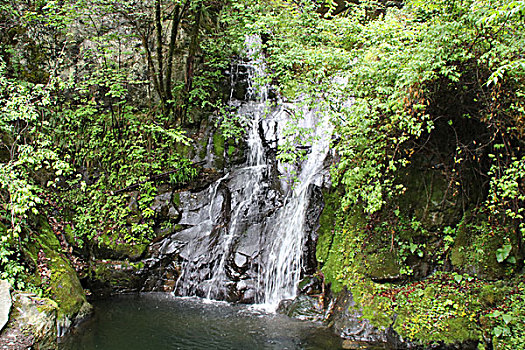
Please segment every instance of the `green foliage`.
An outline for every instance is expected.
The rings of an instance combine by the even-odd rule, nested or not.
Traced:
[[[247,119],[243,116],[239,115],[236,111],[225,108],[220,108],[220,118],[217,119],[216,123],[216,127],[218,127],[225,139],[239,140],[244,134],[247,127]]]
[[[51,137],[43,133],[47,125],[39,120],[47,116],[47,110],[52,103],[53,99],[47,86],[17,81],[6,76],[5,65],[0,63],[0,126],[1,144],[4,151],[1,157],[0,168],[0,217],[2,228],[0,235],[1,243],[0,249],[2,277],[8,279],[12,284],[21,288],[24,284],[23,277],[25,270],[21,262],[20,248],[23,242],[28,240],[23,231],[31,216],[39,213],[38,206],[42,201],[41,194],[47,186],[55,185],[59,178],[70,173],[71,166],[52,148]]]
[[[154,237],[153,228],[154,216],[150,204],[155,192],[153,182],[171,182],[175,187],[186,184],[196,177],[198,172],[190,161],[176,151],[180,145],[189,146],[190,140],[182,129],[168,120],[148,101],[138,103],[133,94],[145,89],[149,81],[137,76],[134,70],[143,53],[143,48],[134,44],[141,38],[143,25],[149,25],[142,14],[133,19],[137,25],[131,30],[129,21],[123,20],[117,24],[110,22],[132,10],[102,1],[82,2],[73,0],[59,4],[54,2],[22,3],[6,2],[0,9],[0,13],[8,28],[2,35],[0,78],[0,131],[3,150],[0,154],[0,218],[2,226],[0,253],[0,276],[19,288],[25,288],[27,275],[34,266],[29,266],[21,250],[35,243],[31,222],[37,214],[47,214],[51,208],[60,220],[69,220],[69,236],[75,247],[86,247],[88,255],[94,245],[114,247],[123,244],[141,246]],[[194,95],[200,98],[199,108],[206,107],[205,101],[217,97],[209,91],[215,91],[225,57],[215,53],[220,63],[210,64],[210,69],[197,76]],[[140,185],[137,213],[130,211],[128,191]],[[148,7],[136,9],[146,14]],[[131,217],[139,215],[138,222]]]
[[[497,305],[490,313],[485,314],[485,321],[493,326],[491,334],[494,344],[494,349],[512,349],[519,348],[525,343],[524,334],[524,324],[525,320],[524,316],[525,306],[525,284],[522,282],[516,285],[514,290],[504,297],[501,304]]]

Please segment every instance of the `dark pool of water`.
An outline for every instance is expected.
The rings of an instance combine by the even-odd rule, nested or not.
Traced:
[[[93,318],[86,322],[64,339],[60,346],[61,350],[100,349],[107,350],[222,349],[234,350],[281,349],[300,349],[311,350],[342,349],[342,341],[329,330],[313,323],[291,319],[285,316],[264,313],[245,306],[222,303],[207,303],[198,299],[176,298],[168,294],[145,294],[121,296],[94,303],[95,313]]]

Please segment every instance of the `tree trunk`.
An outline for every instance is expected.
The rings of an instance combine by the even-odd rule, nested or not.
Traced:
[[[196,9],[195,20],[191,36],[191,41],[189,49],[188,56],[186,63],[186,76],[184,93],[185,101],[184,105],[182,107],[179,117],[180,124],[185,123],[186,115],[188,107],[190,95],[192,88],[193,79],[194,75],[194,69],[195,55],[198,48],[198,41],[200,29],[200,25],[202,14],[202,4],[199,4],[199,7]]]

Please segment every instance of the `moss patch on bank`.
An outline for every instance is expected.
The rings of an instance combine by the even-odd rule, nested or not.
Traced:
[[[32,234],[26,249],[26,254],[35,267],[35,272],[32,278],[34,283],[42,288],[46,294],[58,304],[58,310],[57,314],[59,322],[66,319],[70,321],[77,317],[90,311],[90,306],[86,299],[86,296],[75,270],[67,258],[51,226],[42,218],[40,218],[37,225],[38,231]]]
[[[403,339],[426,346],[433,344],[459,344],[470,341],[479,342],[480,348],[513,349],[522,347],[525,316],[525,276],[516,273],[516,265],[509,261],[517,252],[511,250],[504,261],[497,261],[496,252],[505,240],[504,230],[496,231],[496,227],[483,226],[483,217],[467,213],[456,227],[430,231],[418,221],[408,218],[403,212],[385,211],[374,216],[366,215],[357,205],[346,211],[338,208],[338,194],[333,191],[325,194],[325,210],[322,215],[317,250],[317,258],[326,283],[330,284],[332,292],[339,292],[344,287],[352,294],[356,310],[362,313],[364,318],[380,329],[393,328]],[[433,266],[439,272],[430,272],[426,275],[418,275],[414,272],[421,265]],[[495,234],[487,234],[487,229],[492,229]]]

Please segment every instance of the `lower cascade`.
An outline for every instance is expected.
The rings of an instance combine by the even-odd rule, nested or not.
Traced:
[[[261,304],[270,309],[275,309],[281,300],[295,297],[298,283],[305,272],[311,272],[314,258],[315,228],[322,207],[310,200],[328,179],[328,172],[325,162],[332,130],[329,120],[320,113],[288,103],[271,104],[268,98],[268,86],[254,86],[254,77],[263,73],[263,64],[253,59],[234,68],[246,71],[248,88],[245,100],[241,101],[232,98],[230,104],[247,127],[245,161],[242,165],[225,170],[225,174],[205,189],[197,193],[185,192],[180,193],[180,200],[183,204],[181,218],[178,223],[183,229],[164,240],[159,250],[162,255],[177,252],[181,268],[179,277],[174,288],[174,294],[182,296],[198,296],[211,299]],[[290,127],[292,123],[303,132],[308,129],[309,140],[300,147],[306,158],[291,166],[276,160],[279,145],[290,141]],[[291,117],[297,114],[303,116],[296,121]]]

